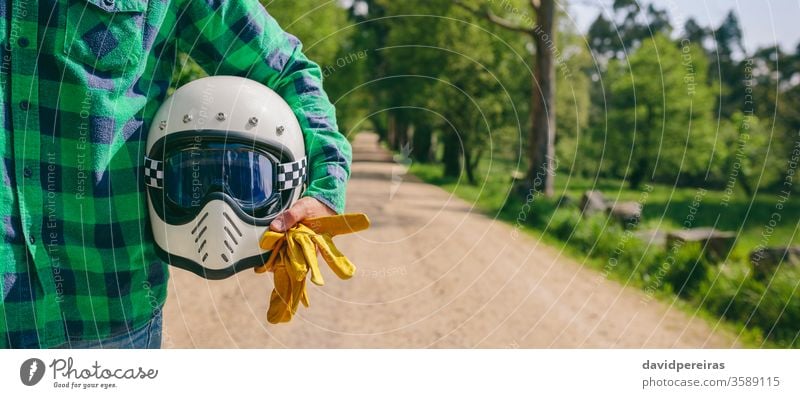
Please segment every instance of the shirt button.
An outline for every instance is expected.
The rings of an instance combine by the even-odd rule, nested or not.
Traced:
[[[28,110],[30,105],[29,101],[25,100],[24,100],[20,102],[19,105],[22,110]]]
[[[26,167],[23,169],[23,173],[24,177],[29,178],[31,177],[33,173],[31,168],[30,167]]]
[[[26,37],[22,37],[18,39],[18,45],[23,48],[27,47],[29,45],[29,41]]]
[[[36,240],[34,236],[30,236],[29,239],[30,244],[34,244]]]

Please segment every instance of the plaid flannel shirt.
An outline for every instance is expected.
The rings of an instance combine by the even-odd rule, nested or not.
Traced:
[[[340,213],[344,208],[344,187],[348,178],[351,148],[337,128],[334,109],[321,87],[321,70],[303,55],[298,39],[284,32],[256,0],[78,0],[8,1],[0,1],[0,100],[2,104],[0,146],[0,225],[0,277],[3,281],[0,302],[0,347],[51,347],[73,340],[99,339],[129,331],[147,323],[166,300],[167,268],[155,255],[147,213],[142,172],[146,135],[153,116],[168,91],[179,50],[188,53],[211,75],[238,75],[262,82],[280,93],[294,110],[303,128],[310,168],[307,196],[313,196]]]

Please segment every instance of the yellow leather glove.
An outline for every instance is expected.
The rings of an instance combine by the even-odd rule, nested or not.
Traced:
[[[338,249],[332,241],[333,236],[361,231],[369,228],[369,221],[365,214],[356,213],[313,218],[302,221],[294,227],[283,233],[268,230],[261,236],[260,247],[264,250],[272,251],[268,261],[263,265],[255,268],[255,273],[272,272],[275,286],[270,297],[270,304],[267,315],[268,322],[275,323],[289,322],[301,303],[308,308],[309,304],[306,288],[306,275],[311,272],[311,282],[322,287],[324,281],[319,269],[317,258],[317,250],[336,275],[342,279],[349,279],[355,272],[355,267]]]

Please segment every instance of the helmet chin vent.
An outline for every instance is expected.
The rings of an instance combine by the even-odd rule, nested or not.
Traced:
[[[233,221],[232,217],[228,213],[227,211],[223,211],[223,229],[225,233],[223,243],[224,248],[232,254],[235,254],[235,247],[239,245],[239,242],[243,236],[241,231]],[[223,252],[220,256],[224,262],[228,263],[229,258],[227,253]]]
[[[201,261],[205,262],[208,257],[208,253],[203,251],[207,244],[207,239],[203,238],[206,233],[208,229],[208,225],[203,225],[210,213],[205,212],[201,217],[191,232],[192,236],[194,236],[194,241],[197,246],[197,254],[203,254]]]

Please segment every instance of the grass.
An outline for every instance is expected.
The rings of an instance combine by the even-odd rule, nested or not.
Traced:
[[[738,237],[734,256],[741,257],[745,256],[762,241],[768,246],[800,245],[800,233],[796,232],[800,215],[800,199],[784,201],[782,210],[775,209],[780,200],[777,194],[760,192],[753,197],[747,197],[741,191],[726,200],[725,192],[717,190],[706,190],[701,194],[698,188],[674,187],[663,185],[653,185],[653,190],[649,194],[644,207],[641,228],[681,229],[690,214],[690,208],[697,195],[701,195],[700,203],[691,221],[691,227],[714,227],[721,230],[736,232]],[[409,171],[427,182],[440,186],[464,199],[474,203],[485,212],[496,212],[514,204],[514,198],[508,199],[513,203],[505,203],[510,189],[510,171],[502,166],[489,170],[483,169],[478,173],[481,177],[476,185],[467,184],[466,179],[442,178],[441,165],[414,163]],[[608,200],[638,201],[642,191],[632,190],[621,180],[596,180],[557,176],[555,183],[556,198],[564,194],[577,203],[585,191],[593,189],[602,191]],[[781,220],[775,228],[769,229],[770,218],[774,212],[780,213]],[[514,218],[515,214],[505,214]]]
[[[800,201],[781,199],[778,195],[762,192],[750,198],[740,192],[728,196],[724,191],[654,185],[644,197],[641,190],[632,190],[624,182],[615,180],[595,180],[556,176],[556,198],[566,196],[573,204],[538,198],[529,203],[531,211],[525,212],[525,199],[511,193],[510,167],[496,161],[493,168],[482,166],[477,173],[479,182],[473,186],[464,179],[443,178],[441,165],[413,163],[409,171],[426,182],[438,185],[471,203],[490,216],[512,224],[552,245],[564,248],[566,253],[622,283],[640,287],[655,298],[672,301],[680,308],[706,319],[713,325],[719,319],[724,319],[723,326],[750,346],[775,347],[800,347],[800,294],[798,287],[800,272],[784,266],[772,279],[760,280],[753,277],[748,259],[750,251],[758,245],[781,246],[800,243],[800,234],[795,233],[800,215]],[[700,246],[691,244],[673,249],[646,244],[603,215],[582,218],[576,204],[583,192],[591,189],[601,190],[608,200],[640,201],[644,204],[642,221],[637,229],[675,230],[687,225],[693,227],[711,227],[736,233],[737,239],[733,252],[721,263],[709,260]]]

